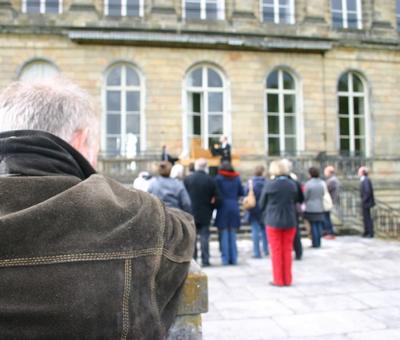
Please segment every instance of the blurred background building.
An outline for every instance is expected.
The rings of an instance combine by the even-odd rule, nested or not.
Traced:
[[[101,131],[101,169],[107,172],[133,170],[143,167],[145,161],[158,159],[162,145],[167,144],[170,152],[177,155],[183,151],[186,157],[196,156],[195,150],[207,150],[222,133],[230,138],[235,156],[240,159],[240,168],[245,171],[257,163],[282,155],[294,160],[297,171],[303,171],[314,162],[335,164],[343,175],[349,176],[355,172],[358,165],[367,163],[386,189],[393,188],[393,182],[400,182],[400,143],[399,122],[400,98],[399,1],[390,0],[19,0],[0,0],[0,87],[16,79],[27,81],[61,73],[86,89],[98,100]]]

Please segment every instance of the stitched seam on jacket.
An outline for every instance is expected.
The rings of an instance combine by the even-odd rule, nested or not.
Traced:
[[[162,248],[150,248],[148,249],[138,250],[134,251],[122,252],[100,253],[86,253],[70,254],[50,256],[36,257],[23,258],[7,259],[0,260],[0,267],[22,266],[31,265],[52,264],[74,262],[93,261],[116,260],[130,259],[138,257],[156,255],[162,255]]]
[[[174,262],[179,263],[190,262],[192,258],[191,257],[179,256],[171,254],[168,250],[164,249],[163,250],[162,252],[165,257]]]
[[[126,261],[125,259],[125,272],[124,289],[122,305],[122,312],[123,320],[121,340],[126,340],[129,330],[129,302],[132,280],[132,268],[131,270],[132,261],[131,259],[127,259]]]

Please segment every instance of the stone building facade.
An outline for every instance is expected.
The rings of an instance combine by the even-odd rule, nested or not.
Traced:
[[[105,158],[150,156],[157,154],[163,144],[167,144],[172,153],[179,154],[182,150],[188,155],[195,144],[207,149],[221,133],[228,136],[243,168],[248,168],[268,157],[287,155],[295,159],[315,157],[322,152],[331,157],[367,158],[377,174],[396,176],[400,173],[399,95],[400,71],[400,54],[397,18],[399,11],[396,0],[103,0],[0,0],[0,87],[4,87],[11,81],[61,73],[88,90],[98,101],[102,152]]]

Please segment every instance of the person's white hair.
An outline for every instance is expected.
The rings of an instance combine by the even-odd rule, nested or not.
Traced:
[[[291,163],[286,160],[275,160],[271,162],[269,168],[269,173],[271,177],[283,176],[287,176],[290,174],[290,170],[289,163]]]
[[[14,82],[7,86],[0,94],[0,132],[15,130],[39,130],[51,133],[69,142],[73,136],[74,132],[88,128],[88,145],[97,140],[99,125],[94,103],[90,95],[85,91],[64,77],[59,76],[47,79],[27,82]]]
[[[195,166],[194,166],[196,171],[206,171],[208,164],[207,160],[203,158],[200,158],[195,161]]]
[[[175,164],[171,169],[170,176],[171,178],[182,179],[183,179],[184,175],[184,168],[182,164]]]

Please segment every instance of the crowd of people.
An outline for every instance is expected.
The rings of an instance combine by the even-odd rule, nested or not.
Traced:
[[[253,176],[244,185],[240,176],[224,153],[221,154],[221,163],[215,176],[208,175],[207,159],[197,159],[189,174],[184,177],[185,169],[181,164],[174,164],[177,160],[167,154],[164,146],[161,160],[158,170],[158,176],[151,178],[148,173],[141,173],[134,183],[134,187],[151,193],[160,198],[167,206],[180,209],[193,215],[200,244],[201,262],[202,266],[210,266],[209,236],[211,223],[217,227],[222,265],[235,265],[239,262],[236,236],[238,230],[243,223],[248,223],[251,227],[254,258],[261,258],[271,255],[273,271],[273,286],[287,286],[292,284],[291,271],[293,252],[296,260],[301,260],[303,252],[299,222],[303,219],[309,227],[313,248],[321,248],[321,239],[332,240],[336,238],[331,216],[332,211],[338,212],[340,201],[339,196],[341,184],[337,177],[333,166],[327,166],[324,170],[324,180],[320,176],[319,168],[313,167],[308,169],[309,179],[304,183],[300,183],[292,170],[292,163],[286,159],[271,161],[267,177],[265,174],[265,169],[262,165],[255,167]],[[362,199],[364,219],[366,222],[365,237],[373,237],[373,226],[369,211],[373,204],[373,192],[371,183],[367,176],[368,171],[364,166],[360,171],[362,195],[369,198]],[[197,240],[193,256],[196,261],[199,251]],[[241,214],[241,201],[243,205],[244,214]]]

